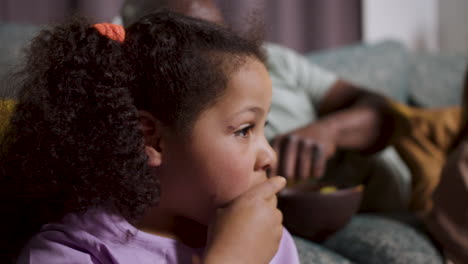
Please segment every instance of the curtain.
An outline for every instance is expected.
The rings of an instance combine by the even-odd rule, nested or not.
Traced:
[[[120,7],[124,0],[0,0],[0,21],[12,23],[42,24],[60,21],[74,14],[79,14],[89,18],[94,22],[110,22],[119,13]]]
[[[361,0],[216,0],[222,9],[228,22],[238,29],[245,30],[246,25],[250,25],[245,21],[263,21],[265,38],[269,41],[279,43],[302,52],[332,48],[360,41],[361,37]],[[40,24],[60,21],[72,14],[78,13],[92,19],[93,22],[103,22],[110,21],[119,14],[120,7],[124,0],[0,0],[0,21],[20,23],[27,23]]]
[[[279,43],[302,52],[318,50],[337,47],[361,41],[362,37],[361,6],[361,0],[235,0],[217,0],[223,11],[228,21],[236,28],[240,30],[245,30],[246,21],[258,19],[263,19],[265,24],[264,29],[265,38],[269,41]]]

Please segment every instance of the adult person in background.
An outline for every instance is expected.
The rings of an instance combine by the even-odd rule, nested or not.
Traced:
[[[279,162],[273,173],[285,176],[292,182],[314,177],[319,178],[326,174],[324,181],[337,177],[334,181],[352,184],[366,183],[364,197],[361,209],[365,211],[390,212],[406,210],[409,198],[411,181],[409,171],[393,149],[382,150],[391,142],[396,121],[391,112],[388,102],[384,97],[341,79],[333,73],[310,63],[303,57],[290,49],[269,43],[264,43],[267,56],[267,65],[273,84],[273,98],[266,135],[279,155]],[[122,9],[122,20],[125,25],[129,25],[138,18],[161,8],[168,8],[187,15],[206,19],[218,23],[224,24],[223,17],[214,0],[181,0],[177,1],[157,0],[127,0]],[[335,155],[337,150],[351,150],[345,154]],[[335,160],[327,166],[331,169],[326,172],[327,163],[333,156]],[[380,151],[375,155],[367,155]]]
[[[461,125],[458,134],[451,147],[446,163],[441,173],[440,180],[432,195],[433,206],[428,214],[425,218],[425,223],[428,230],[441,247],[447,262],[457,264],[468,263],[468,162],[468,68],[465,73],[463,101],[461,116]]]
[[[443,254],[448,263],[453,263],[457,264],[468,263],[468,206],[467,202],[468,198],[468,144],[466,135],[463,140],[452,152],[449,156],[446,164],[442,171],[441,178],[433,194],[433,207],[425,219],[425,223],[428,230],[436,241],[440,244]]]

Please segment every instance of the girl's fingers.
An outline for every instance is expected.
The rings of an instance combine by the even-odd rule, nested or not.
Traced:
[[[268,199],[276,195],[276,193],[283,189],[286,183],[286,181],[284,177],[278,176],[274,176],[270,178],[269,178],[265,181],[254,186],[248,190],[242,195],[250,197],[256,197],[258,196],[265,199]]]

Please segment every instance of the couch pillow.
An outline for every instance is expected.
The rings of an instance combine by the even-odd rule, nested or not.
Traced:
[[[349,81],[390,97],[400,102],[408,102],[408,80],[410,65],[410,59],[407,51],[401,43],[395,41],[387,40],[373,44],[359,44],[347,46],[340,48],[306,54],[306,56],[311,62],[316,64],[336,73],[342,78]]]
[[[460,105],[463,89],[463,80],[465,69],[467,65],[465,56],[437,54],[415,54],[411,56],[412,62],[411,77],[409,81],[409,93],[410,99],[415,105],[427,107],[437,107],[455,105]]]
[[[9,76],[9,72],[16,66],[17,66],[21,55],[22,48],[28,44],[30,40],[39,30],[40,26],[25,24],[8,23],[0,22],[0,41],[1,45],[0,54],[0,97],[14,97],[16,92],[8,89],[12,89],[8,85],[9,81],[5,79]]]

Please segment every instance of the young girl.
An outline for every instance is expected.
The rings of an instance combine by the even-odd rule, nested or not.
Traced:
[[[281,177],[266,178],[266,171],[275,161],[275,155],[265,138],[263,131],[271,99],[271,85],[258,44],[242,38],[220,26],[168,12],[160,12],[141,19],[125,30],[114,25],[100,24],[94,26],[78,21],[43,31],[31,44],[24,69],[18,75],[21,87],[18,103],[2,143],[2,203],[5,227],[13,255],[18,254],[17,263],[269,263],[298,263],[296,248],[289,233],[281,227],[281,214],[276,208],[276,193],[285,185]]]

